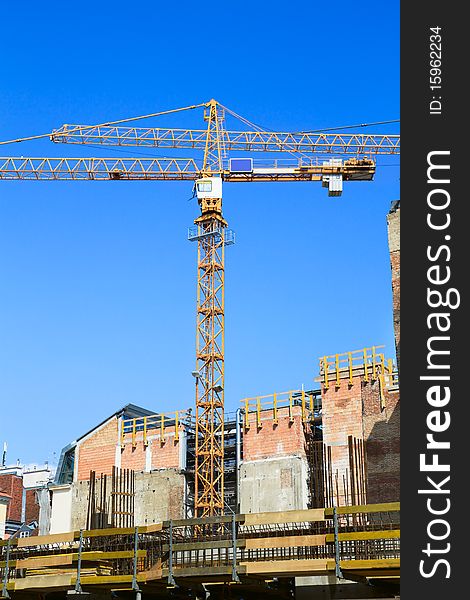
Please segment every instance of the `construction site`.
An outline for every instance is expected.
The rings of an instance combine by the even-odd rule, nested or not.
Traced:
[[[168,412],[163,406],[116,406],[116,411],[87,432],[77,431],[75,439],[62,449],[54,474],[46,466],[33,472],[3,463],[0,469],[0,598],[58,599],[67,597],[236,599],[275,598],[394,598],[399,596],[400,568],[400,202],[390,197],[390,210],[383,217],[388,233],[393,314],[383,316],[394,324],[395,350],[380,345],[337,349],[337,353],[313,357],[312,385],[286,390],[264,390],[261,395],[240,399],[237,409],[225,409],[225,249],[236,242],[222,209],[222,190],[226,183],[272,182],[312,182],[333,198],[347,193],[347,187],[361,181],[373,185],[377,156],[400,155],[399,135],[330,132],[308,133],[265,131],[212,99],[203,104],[147,115],[143,119],[188,110],[202,110],[205,126],[198,129],[141,127],[134,124],[140,117],[95,125],[65,125],[42,136],[57,144],[94,145],[185,150],[192,158],[0,158],[0,180],[64,181],[112,181],[143,180],[192,182],[200,210],[187,236],[197,249],[196,341],[194,379],[195,394],[180,409]],[[242,122],[240,129],[227,128],[227,115]]]

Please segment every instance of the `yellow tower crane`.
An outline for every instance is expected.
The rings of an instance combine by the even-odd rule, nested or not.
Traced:
[[[194,373],[196,384],[195,511],[197,517],[217,515],[224,512],[224,248],[235,241],[222,214],[222,182],[321,181],[330,196],[341,196],[344,181],[371,181],[377,168],[373,156],[400,153],[400,139],[398,135],[388,135],[329,132],[275,132],[263,130],[212,99],[207,103],[96,125],[64,125],[51,133],[0,142],[4,144],[48,137],[54,142],[72,144],[184,149],[203,152],[202,160],[198,158],[52,158],[11,157],[0,158],[0,180],[193,180],[201,213],[189,231],[189,240],[198,242],[198,254],[196,368]],[[203,108],[206,127],[201,129],[130,127],[122,123]],[[229,157],[230,153],[287,153],[295,158],[257,161],[252,158]],[[226,113],[241,120],[248,129],[228,130],[225,126]],[[326,160],[319,160],[320,155],[335,156]]]

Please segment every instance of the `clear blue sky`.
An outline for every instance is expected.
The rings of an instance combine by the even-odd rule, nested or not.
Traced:
[[[186,230],[199,212],[188,182],[25,182],[0,182],[0,440],[9,442],[8,462],[50,462],[61,448],[128,402],[158,411],[192,406],[195,332],[196,248],[186,240]],[[1,35],[3,51],[0,97],[0,140],[46,132],[65,123],[97,123],[216,99],[251,120],[273,130],[306,130],[399,118],[399,2],[273,3],[211,3],[142,1],[134,3],[108,2],[6,4],[2,9]],[[342,198],[329,198],[319,183],[224,185],[224,213],[237,235],[237,244],[227,250],[226,301],[226,404],[233,411],[242,397],[312,385],[318,370],[318,356],[383,343],[394,356],[390,272],[385,219],[392,200],[399,198],[399,173],[397,157],[381,159],[374,183],[347,183]],[[0,147],[1,156],[121,156],[110,149],[88,149],[40,141]],[[199,113],[160,123],[199,126]],[[387,125],[370,131],[398,132],[396,127]]]

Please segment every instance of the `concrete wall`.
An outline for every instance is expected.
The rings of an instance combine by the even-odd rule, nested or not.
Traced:
[[[148,473],[139,471],[135,475],[135,525],[144,525],[159,522],[170,519],[184,519],[185,476],[176,469],[163,469]],[[71,531],[86,527],[86,523],[89,489],[89,481],[83,480],[71,484]],[[108,494],[110,491],[108,481]]]
[[[136,474],[136,508],[135,515],[136,525],[144,525],[159,522],[170,519],[184,519],[185,477],[182,473],[175,469],[162,469],[162,470]]]
[[[59,533],[72,531],[72,521],[71,517],[72,509],[72,485],[70,484],[63,485],[51,486],[50,489],[52,493],[52,504],[50,528],[50,534]]]
[[[250,429],[244,428],[243,441],[243,460],[239,472],[240,512],[247,513],[301,509],[308,507],[308,467],[305,449],[306,445],[300,407],[294,406],[290,414],[288,408],[278,409],[277,420],[272,410],[265,410],[260,413],[261,418],[259,424],[255,413],[249,413]]]
[[[294,457],[272,458],[260,460],[243,462],[240,468],[240,513],[271,512],[307,508],[308,498],[308,466],[306,458],[295,456]]]
[[[27,489],[30,488],[36,488],[46,486],[52,476],[52,472],[49,468],[45,468],[37,468],[30,470],[23,469],[22,475],[23,479],[23,487]]]

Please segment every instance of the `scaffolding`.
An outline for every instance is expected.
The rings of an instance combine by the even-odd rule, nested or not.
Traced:
[[[91,591],[97,587],[101,589],[146,590],[148,586],[178,586],[183,590],[205,582],[247,585],[255,578],[287,577],[335,574],[340,577],[368,580],[376,575],[399,578],[400,560],[400,503],[389,503],[320,509],[311,509],[273,513],[242,514],[168,521],[139,527],[88,530],[0,542],[0,589],[4,598],[36,589],[39,581],[42,589],[49,592],[62,590]],[[209,520],[214,526],[200,534]]]

